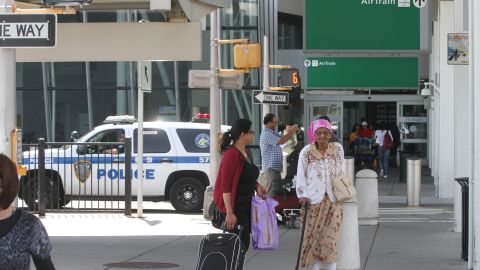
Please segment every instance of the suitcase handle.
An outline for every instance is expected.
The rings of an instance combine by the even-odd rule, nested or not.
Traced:
[[[239,232],[239,236],[241,236],[244,228],[243,227],[242,225],[237,225],[236,227],[235,225],[235,230],[236,228]],[[220,227],[220,228],[223,232],[224,233],[228,232],[226,231],[225,222],[222,222],[221,226]]]

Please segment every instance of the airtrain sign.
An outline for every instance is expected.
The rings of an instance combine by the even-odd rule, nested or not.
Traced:
[[[25,47],[55,47],[56,43],[56,28],[57,18],[55,14],[0,14],[0,47],[14,48]]]

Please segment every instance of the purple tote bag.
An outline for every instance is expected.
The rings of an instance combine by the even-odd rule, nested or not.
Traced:
[[[272,198],[268,198],[265,200],[258,196],[253,196],[251,206],[252,211],[251,220],[251,228],[253,248],[257,250],[274,250],[278,248],[279,242],[277,219],[275,208],[278,204],[278,202]]]

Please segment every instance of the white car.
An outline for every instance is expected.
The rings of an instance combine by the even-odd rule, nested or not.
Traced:
[[[191,212],[200,210],[203,206],[203,199],[205,188],[211,184],[210,180],[215,182],[215,176],[210,177],[210,157],[209,153],[210,143],[210,125],[199,123],[173,122],[144,122],[144,162],[143,166],[144,174],[143,195],[145,201],[158,201],[169,200],[175,209],[182,212]],[[57,208],[65,205],[76,197],[87,198],[98,198],[104,196],[124,196],[125,156],[124,150],[118,149],[113,152],[104,145],[73,145],[59,148],[45,149],[45,166],[47,179],[50,185],[47,189],[46,202],[47,208]],[[109,124],[100,125],[75,142],[118,142],[120,136],[132,137],[132,198],[137,195],[137,130],[138,124],[132,121],[127,123],[118,119]],[[26,176],[22,177],[20,197],[32,208],[36,205],[38,184],[36,183],[37,151],[30,151],[23,154],[24,165],[31,168]],[[222,132],[228,131],[229,126],[222,126]]]

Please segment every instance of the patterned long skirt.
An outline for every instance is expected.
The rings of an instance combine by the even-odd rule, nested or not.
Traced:
[[[307,218],[304,238],[301,253],[301,266],[306,267],[310,266],[318,260],[327,263],[332,263],[336,261],[337,254],[338,250],[337,245],[340,234],[341,226],[343,218],[343,210],[340,203],[332,203],[326,194],[321,203],[309,205]],[[303,210],[301,214],[303,221]]]

